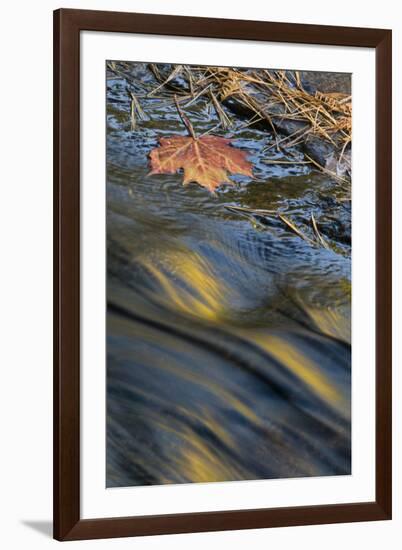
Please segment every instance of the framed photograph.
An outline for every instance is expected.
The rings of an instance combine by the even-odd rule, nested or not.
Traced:
[[[60,9],[54,13],[54,537],[68,540],[391,519],[391,30]]]

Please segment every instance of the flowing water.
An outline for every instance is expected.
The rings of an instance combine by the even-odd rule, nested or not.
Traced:
[[[226,132],[218,129],[213,133],[233,138],[233,145],[245,151],[254,167],[254,178],[233,176],[234,186],[219,189],[215,196],[196,184],[182,187],[182,174],[149,176],[148,154],[162,136],[187,135],[173,104],[157,97],[142,103],[148,117],[132,131],[126,79],[109,73],[107,83],[107,487],[350,474],[351,461],[350,431],[350,293],[351,289],[350,228],[350,205],[338,183],[304,164],[269,164],[269,160],[290,159],[272,147],[272,136],[266,128],[244,127],[245,120],[235,120],[235,127]],[[313,212],[328,249],[297,237],[278,217],[249,212],[264,209],[284,214],[313,240],[310,220]],[[199,136],[218,123],[215,113],[203,103],[195,102],[185,110]],[[139,87],[148,86],[150,78],[144,66],[139,66]],[[303,155],[296,151],[295,158],[301,160]]]

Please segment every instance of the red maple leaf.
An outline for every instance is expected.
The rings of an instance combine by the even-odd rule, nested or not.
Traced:
[[[160,146],[153,149],[150,154],[151,164],[151,174],[168,174],[175,173],[180,169],[184,169],[183,186],[195,181],[213,193],[219,185],[224,183],[233,184],[227,174],[241,174],[252,178],[252,165],[246,158],[246,153],[230,145],[231,140],[223,137],[209,135],[198,138],[179,136],[174,136],[160,139]]]

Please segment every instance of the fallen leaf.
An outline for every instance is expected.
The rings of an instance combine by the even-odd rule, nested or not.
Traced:
[[[240,174],[252,177],[252,164],[246,160],[246,153],[230,145],[231,139],[208,135],[196,139],[192,137],[176,136],[160,139],[160,146],[153,149],[150,154],[151,164],[151,170],[150,175],[175,173],[180,169],[184,169],[183,185],[195,182],[212,192],[222,183],[234,184],[228,177],[228,174]]]

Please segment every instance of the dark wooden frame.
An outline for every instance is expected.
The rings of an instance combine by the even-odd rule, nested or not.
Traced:
[[[62,9],[54,12],[54,537],[59,540],[66,540],[241,529],[390,519],[392,506],[391,417],[391,73],[392,38],[390,30],[325,26],[110,12]],[[249,510],[80,520],[80,201],[80,34],[82,30],[235,39],[375,48],[376,62],[376,499],[372,502]]]

